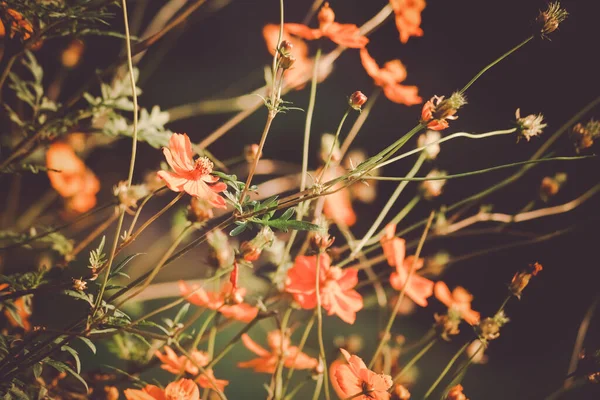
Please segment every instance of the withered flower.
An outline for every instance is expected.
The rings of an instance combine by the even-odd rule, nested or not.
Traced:
[[[482,320],[477,327],[476,330],[478,334],[481,341],[490,341],[495,339],[500,336],[500,328],[506,324],[509,320],[506,316],[503,311],[499,311],[494,317],[488,317]]]
[[[559,25],[569,16],[568,12],[563,8],[561,6],[559,2],[554,2],[550,3],[545,11],[541,11],[536,19],[536,27],[541,38],[548,38],[548,35],[558,29]]]
[[[521,118],[520,109],[517,109],[515,113],[516,118],[516,122],[518,137],[517,141],[524,137],[528,142],[532,137],[541,135],[543,130],[548,124],[543,123],[543,118],[544,118],[542,114],[531,114]]]
[[[562,185],[566,182],[567,178],[567,173],[557,173],[552,177],[546,176],[542,181],[540,187],[540,197],[545,203],[552,197],[556,195],[559,191]]]
[[[543,268],[540,263],[537,262],[529,265],[526,269],[515,274],[513,278],[509,287],[509,291],[516,297],[520,299],[522,292],[527,286],[532,276],[536,276]]]
[[[456,115],[457,111],[467,103],[466,99],[462,93],[455,92],[447,99],[442,96],[434,96],[424,104],[422,111],[420,123],[426,126],[429,130],[440,131],[446,129],[449,125],[448,120],[454,120],[458,118]]]
[[[571,133],[577,153],[579,153],[584,150],[592,146],[594,142],[594,139],[600,137],[600,121],[591,120],[586,124],[584,125],[580,123],[574,126]]]

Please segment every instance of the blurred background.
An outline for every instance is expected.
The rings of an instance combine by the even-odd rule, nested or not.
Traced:
[[[572,227],[569,233],[537,243],[455,261],[441,276],[451,287],[461,284],[475,295],[473,307],[485,316],[495,312],[506,293],[506,287],[515,272],[533,261],[543,263],[544,270],[527,289],[521,301],[512,300],[506,310],[511,320],[487,352],[489,364],[472,366],[463,383],[470,399],[539,399],[563,384],[578,327],[587,308],[599,293],[598,230],[600,198],[596,196],[572,212],[526,223],[514,228],[541,235]],[[548,124],[543,137],[516,144],[514,136],[501,136],[480,141],[456,140],[445,143],[434,165],[452,174],[528,159],[545,139],[600,93],[597,57],[600,35],[597,26],[600,4],[593,0],[562,1],[571,16],[549,40],[535,40],[484,75],[467,93],[468,103],[445,134],[462,131],[478,133],[512,127],[516,108],[524,114],[543,113]],[[278,22],[279,12],[277,0],[214,0],[196,12],[188,22],[150,50],[141,63],[141,106],[160,105],[164,110],[187,103],[242,95],[264,85],[264,67],[271,59],[262,36],[263,25]],[[417,85],[424,100],[436,95],[448,95],[463,86],[482,67],[530,35],[533,20],[546,3],[538,0],[506,0],[499,2],[466,0],[453,2],[431,0],[423,13],[424,36],[401,44],[392,18],[370,36],[369,52],[380,64],[399,57],[408,69],[407,85]],[[358,51],[348,50],[337,60],[333,74],[318,87],[311,142],[311,168],[318,166],[319,135],[334,131],[346,107],[346,98],[357,89],[369,96],[375,87],[361,66]],[[487,199],[499,213],[515,213],[537,196],[542,177],[567,172],[568,182],[550,204],[562,204],[579,196],[600,179],[599,161],[592,159],[566,163],[545,163],[535,167],[520,180]],[[372,155],[413,127],[420,116],[420,106],[400,106],[380,97],[354,144]],[[276,117],[263,155],[300,165],[305,113],[293,111]],[[121,141],[110,148],[98,149],[87,160],[103,183],[99,204],[110,199],[112,186],[126,177],[130,147],[129,141]],[[512,171],[506,170],[448,182],[443,195],[433,203],[421,202],[400,226],[399,230],[427,216],[432,208],[454,202],[508,176]],[[97,70],[111,63],[119,53],[119,40],[111,38],[88,38],[82,65],[72,72],[62,95],[66,98]],[[264,398],[263,382],[252,372],[235,368],[235,362],[251,358],[242,345],[216,368],[215,374],[233,382],[227,390],[229,398]],[[259,142],[267,110],[261,109],[211,146],[210,151],[222,160],[240,156],[244,145]],[[514,236],[494,234],[430,241],[422,252],[427,257],[446,250],[455,259],[479,250],[515,242]],[[356,324],[350,327],[336,318],[325,319],[325,341],[330,344],[339,333],[363,336],[365,358],[372,353],[378,339],[375,327],[382,325],[378,312],[361,311]],[[423,393],[463,342],[459,339],[435,347],[418,365],[420,377],[412,392]],[[337,21],[361,25],[385,5],[385,0],[332,0]],[[434,299],[429,307],[397,320],[394,330],[414,342],[431,327],[433,312],[444,308]],[[214,113],[181,120],[167,126],[175,132],[185,132],[197,143],[231,116]],[[203,277],[201,263],[205,256],[201,248],[178,260],[178,266],[161,275],[162,282]],[[353,231],[357,238],[364,234],[396,185],[382,182],[375,205],[355,205],[359,220]],[[141,181],[144,172],[158,168],[162,153],[142,143],[138,153],[137,176]],[[132,1],[132,17],[145,24],[163,4],[162,0]],[[57,63],[57,55],[67,42],[50,42],[37,53],[50,78]],[[313,1],[295,0],[286,2],[286,22],[301,22]],[[168,218],[136,242],[132,251],[145,249],[170,227]],[[594,319],[584,347],[596,350],[600,344],[600,321]],[[566,134],[553,146],[554,155],[575,156],[571,141]],[[386,167],[385,176],[402,176],[411,168],[414,158]],[[34,177],[27,194],[33,199],[48,188],[44,175]],[[309,95],[307,88],[284,96],[296,106],[306,109]],[[402,208],[416,194],[417,184],[409,184],[393,210]],[[564,398],[600,399],[597,387]],[[274,324],[253,328],[252,335],[258,342]],[[217,349],[239,330],[237,326],[218,336]],[[309,353],[316,356],[316,334],[308,343]],[[138,259],[133,267],[144,271],[148,264]],[[148,205],[146,216],[163,205]],[[598,108],[581,121],[600,116]],[[113,20],[115,30],[122,23],[118,15]],[[343,136],[357,115],[351,115]],[[408,239],[416,239],[422,233],[416,230]]]

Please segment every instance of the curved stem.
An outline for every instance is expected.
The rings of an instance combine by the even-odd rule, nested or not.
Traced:
[[[300,341],[298,345],[298,351],[291,364],[291,366],[288,370],[288,373],[286,379],[286,383],[284,386],[282,393],[285,395],[286,392],[292,377],[295,370],[295,366],[296,360],[301,352],[302,352],[314,324],[315,319],[318,313],[315,311],[306,326]]]
[[[393,378],[393,382],[396,383],[403,375],[406,372],[424,356],[438,340],[435,336],[428,344],[421,349],[416,355],[407,362],[404,366]]]
[[[467,342],[457,351],[450,361],[436,380],[430,387],[426,393],[423,399],[424,400],[428,399],[431,394],[439,384],[446,375],[457,360],[466,350],[470,343]]]
[[[344,114],[339,124],[334,137],[334,140],[331,147],[326,161],[317,179],[317,182],[321,182],[324,174],[328,169],[330,165],[337,142],[338,142],[340,133],[346,119],[350,112],[351,108],[349,107]]]

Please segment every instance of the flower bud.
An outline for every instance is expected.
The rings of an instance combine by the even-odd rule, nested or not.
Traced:
[[[393,400],[409,400],[411,395],[407,388],[400,384],[396,384],[393,390],[391,398]]]
[[[536,19],[535,24],[541,38],[547,38],[547,35],[557,30],[559,26],[569,15],[567,11],[561,7],[559,2],[553,2],[548,4],[548,8],[544,11],[540,11],[540,13]]]
[[[545,203],[552,197],[556,195],[559,191],[562,185],[566,182],[567,174],[563,173],[558,173],[553,177],[545,177],[542,181],[540,188],[540,197]]]
[[[284,70],[290,69],[293,65],[295,63],[296,59],[293,55],[284,55],[280,57],[279,62],[279,66]]]
[[[291,54],[291,50],[292,52],[294,46],[293,45],[290,41],[284,40],[283,40],[280,45],[279,48],[279,53],[284,56],[289,55]]]
[[[246,241],[241,244],[240,248],[240,252],[244,260],[250,262],[256,261],[260,256],[261,254],[261,249],[255,246],[252,242]]]
[[[73,289],[80,291],[85,291],[83,290],[87,289],[87,282],[81,279],[77,279],[73,278]]]
[[[364,105],[368,99],[366,95],[365,95],[360,91],[356,91],[350,96],[349,101],[349,106],[358,111],[360,111],[363,104]]]
[[[463,392],[463,386],[459,384],[458,384],[454,386],[448,391],[448,392],[444,400],[468,400],[466,396]]]

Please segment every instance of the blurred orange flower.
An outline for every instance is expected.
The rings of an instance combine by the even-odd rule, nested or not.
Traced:
[[[350,227],[356,223],[357,217],[352,207],[351,194],[348,188],[340,188],[343,183],[338,183],[331,188],[334,192],[324,197],[323,211],[324,215],[335,223],[344,225]],[[323,173],[323,181],[328,181],[344,174],[346,172],[341,166],[327,168],[329,169]],[[316,175],[319,175],[318,170]]]
[[[459,384],[452,387],[447,394],[444,400],[469,400],[463,392],[463,390],[464,390],[462,385]]]
[[[216,194],[225,190],[227,186],[222,182],[218,182],[219,178],[210,174],[212,173],[214,164],[206,157],[201,157],[196,160],[193,159],[193,153],[190,140],[187,134],[180,134],[174,133],[169,140],[169,148],[163,148],[163,153],[173,172],[167,171],[158,171],[158,177],[163,180],[170,189],[176,192],[184,191],[193,196],[207,200],[214,208],[226,208],[226,204],[224,198]]]
[[[198,285],[189,286],[183,281],[179,281],[179,287],[181,295],[187,298],[187,301],[195,305],[212,309],[218,311],[226,317],[247,323],[254,319],[258,313],[258,308],[242,302],[246,292],[245,288],[239,288],[234,289],[231,282],[224,283],[219,292],[207,292]]]
[[[388,391],[393,383],[391,376],[382,374],[378,374],[368,369],[362,359],[356,355],[352,355],[342,348],[340,350],[349,364],[337,364],[335,369],[332,368],[332,384],[338,396],[342,399],[351,398],[359,400],[389,400],[391,395]]]
[[[437,281],[434,288],[435,297],[449,308],[449,309],[454,310],[459,313],[464,320],[471,325],[475,325],[479,323],[480,317],[480,313],[473,310],[472,311],[471,304],[473,297],[467,290],[457,285],[451,293],[447,285],[441,281]]]
[[[65,143],[58,142],[51,145],[46,154],[46,165],[49,170],[48,175],[51,185],[61,196],[67,200],[66,205],[68,209],[81,213],[88,211],[96,205],[96,195],[100,189],[100,183],[95,175],[75,153],[72,147]]]
[[[354,288],[358,282],[358,270],[350,268],[331,267],[331,260],[328,254],[322,252],[319,256],[320,269],[319,286],[322,307],[328,311],[328,315],[336,314],[344,321],[350,324],[354,323],[356,319],[356,313],[363,308],[363,298]],[[317,255],[313,256],[298,256],[293,267],[288,270],[285,291],[292,294],[296,302],[304,309],[314,309],[317,305],[316,282],[316,271]]]
[[[426,5],[425,0],[390,0],[390,3],[394,11],[396,25],[400,35],[400,41],[405,44],[411,36],[418,37],[423,36],[423,31],[420,27],[421,21],[421,12],[425,9]]]
[[[255,342],[246,334],[242,335],[242,341],[247,348],[260,357],[247,361],[238,363],[239,368],[251,368],[256,372],[267,373],[272,374],[275,370],[281,355],[283,354],[283,360],[285,368],[304,369],[311,369],[316,368],[318,364],[317,360],[300,351],[297,346],[291,346],[290,339],[286,336],[282,337],[280,330],[275,330],[268,333],[267,340],[270,351],[266,350]]]
[[[408,277],[409,272],[412,267],[414,260],[414,256],[405,257],[405,243],[404,239],[395,237],[395,225],[389,224],[385,229],[380,241],[389,265],[396,268],[396,272],[392,273],[390,277],[390,283],[393,288],[400,291],[404,287]],[[427,298],[432,297],[433,291],[434,283],[430,280],[413,273],[409,283],[405,290],[406,295],[417,304],[422,307],[426,307],[428,303]],[[424,263],[423,259],[416,260],[416,270],[421,269]]]
[[[191,350],[190,355],[194,362],[190,361],[185,355],[177,356],[175,352],[168,346],[164,346],[165,355],[157,350],[154,355],[162,362],[161,368],[176,375],[186,372],[192,375],[198,375],[200,372],[196,364],[202,367],[206,366],[209,362],[210,358],[208,354],[204,352],[196,350]],[[220,380],[215,378],[212,369],[208,369],[196,378],[196,382],[203,388],[212,388],[216,387],[223,392],[225,386],[229,383],[227,380]]]
[[[335,22],[335,14],[327,1],[321,9],[318,15],[319,29],[312,29],[305,25],[294,23],[288,23],[284,24],[285,29],[291,34],[302,38],[306,40],[315,40],[326,37],[338,45],[351,48],[363,48],[369,41],[366,37],[361,35],[358,27],[353,24],[342,24]]]
[[[4,10],[0,9],[0,13],[1,12],[5,13],[6,20],[10,22],[10,26],[8,30],[10,38],[14,38],[15,34],[20,33],[24,40],[28,40],[33,33],[33,26],[28,20],[24,18],[22,14],[13,9],[7,8]],[[5,38],[7,29],[0,19],[0,38]],[[1,6],[5,6],[5,3],[2,3]]]
[[[180,380],[170,383],[164,390],[154,385],[146,385],[142,390],[132,389],[127,389],[123,391],[127,400],[199,400],[200,396],[198,386],[191,379],[180,379]]]
[[[16,299],[12,303],[21,322],[20,324],[13,316],[12,313],[8,311],[5,306],[4,314],[11,326],[16,327],[22,327],[27,332],[31,330],[31,324],[29,321],[29,316],[31,315],[31,311],[29,303],[29,298],[32,296],[24,296]],[[4,291],[5,289],[9,288],[9,283],[0,284],[0,292]],[[11,293],[8,290],[7,293]]]
[[[422,98],[418,96],[418,88],[415,86],[407,86],[399,84],[407,78],[407,72],[405,67],[400,60],[387,61],[381,69],[374,59],[370,55],[365,47],[360,50],[361,61],[364,68],[369,76],[374,79],[374,83],[382,88],[384,93],[389,100],[396,103],[410,106],[422,103]]]

